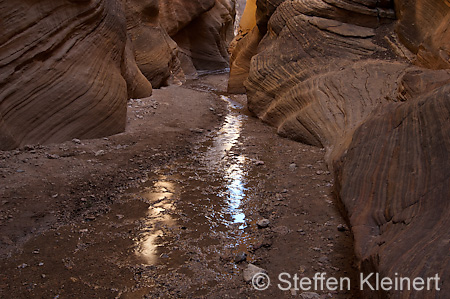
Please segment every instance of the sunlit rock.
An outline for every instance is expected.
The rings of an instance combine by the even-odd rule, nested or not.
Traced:
[[[281,135],[326,149],[327,160],[336,177],[336,191],[345,206],[355,238],[355,250],[363,272],[380,272],[382,276],[430,277],[438,273],[443,281],[450,279],[450,272],[442,261],[450,248],[447,226],[450,210],[447,206],[449,167],[446,156],[450,152],[448,115],[450,79],[449,63],[450,7],[446,2],[406,1],[349,1],[335,0],[313,1],[296,0],[292,1],[256,1],[256,28],[261,36],[250,42],[251,32],[239,41],[233,50],[229,91],[247,91],[249,109],[262,120],[276,127]],[[423,298],[423,293],[414,291],[400,292],[379,292],[376,296],[398,298]],[[438,294],[435,289],[426,294],[434,297]],[[374,293],[367,292],[367,297],[373,297]]]

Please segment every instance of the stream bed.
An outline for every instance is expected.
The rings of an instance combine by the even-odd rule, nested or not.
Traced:
[[[298,292],[280,291],[275,284],[262,293],[243,281],[242,272],[251,263],[264,268],[272,279],[283,272],[312,277],[317,272],[326,272],[335,277],[350,277],[354,282],[356,275],[353,260],[352,236],[350,232],[336,229],[346,223],[337,209],[338,203],[333,194],[333,179],[323,160],[323,150],[278,137],[272,127],[262,123],[247,111],[245,95],[229,95],[225,91],[226,74],[214,74],[189,82],[184,86],[174,87],[181,95],[189,90],[203,94],[214,103],[208,111],[222,120],[214,126],[189,129],[195,136],[187,154],[172,158],[168,152],[161,152],[157,147],[144,154],[134,153],[138,157],[150,156],[155,159],[160,156],[169,162],[147,169],[132,169],[133,173],[139,172],[138,181],[132,176],[133,186],[123,190],[93,216],[88,216],[82,221],[56,227],[34,237],[25,243],[21,251],[1,262],[8,275],[0,276],[0,283],[7,292],[16,294],[20,297],[51,298],[171,298],[182,297],[233,298],[246,297],[271,298],[278,296],[290,298]],[[149,111],[140,111],[139,115],[152,115],[157,103],[164,105],[161,99],[150,99]],[[321,295],[336,298],[349,298],[351,291],[339,292],[322,292]],[[97,194],[80,200],[83,205],[93,205]],[[269,227],[259,228],[256,223],[265,218]]]

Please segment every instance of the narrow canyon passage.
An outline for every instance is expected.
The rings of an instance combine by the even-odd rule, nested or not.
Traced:
[[[151,98],[130,101],[128,132],[110,138],[64,144],[17,151],[13,157],[2,156],[2,170],[6,178],[32,173],[22,161],[34,160],[31,168],[45,159],[55,164],[53,169],[65,169],[58,174],[64,189],[51,196],[56,202],[61,198],[77,198],[82,204],[70,215],[63,216],[53,204],[41,209],[55,209],[51,214],[57,216],[51,225],[36,221],[36,228],[21,238],[27,241],[19,248],[11,249],[1,261],[2,297],[14,292],[18,297],[53,298],[82,297],[86,298],[199,297],[268,297],[301,295],[294,287],[282,293],[276,285],[281,272],[312,278],[316,272],[326,272],[328,277],[350,277],[353,289],[357,287],[351,233],[342,229],[344,222],[332,193],[332,176],[326,169],[321,149],[305,145],[277,136],[273,129],[250,115],[246,108],[246,95],[226,95],[227,74],[207,75],[181,86],[172,86],[155,91]],[[249,262],[266,270],[273,284],[266,291],[258,291],[244,281],[242,273]],[[88,195],[68,182],[91,172],[94,178],[92,192]],[[166,100],[176,101],[185,110],[192,109],[200,113],[201,125],[196,126],[195,115],[178,113],[176,105],[163,105]],[[27,208],[20,205],[20,187],[11,186],[17,196],[1,205],[16,205],[18,213],[27,214]],[[22,216],[11,215],[11,221],[2,223],[2,236],[15,234],[13,224]],[[350,298],[354,291],[324,292],[320,296],[336,298]],[[118,174],[130,184],[99,184]],[[166,119],[166,129],[151,126],[152,122],[160,123],[159,117]],[[104,159],[111,164],[117,163],[117,169],[108,170],[100,159]],[[7,171],[18,167],[13,163],[22,163],[23,172]],[[138,144],[152,141],[152,151]],[[152,140],[152,131],[164,136],[159,140]],[[262,219],[270,221],[267,227],[257,226]],[[74,169],[80,160],[79,173],[67,169],[68,165]],[[182,151],[183,140],[175,138],[188,138]],[[188,131],[190,137],[180,137]],[[78,192],[67,192],[71,188]]]
[[[49,0],[33,1],[2,1],[0,8],[0,224],[0,298],[322,298],[448,298],[450,291],[450,138],[450,1],[408,0],[164,0]]]

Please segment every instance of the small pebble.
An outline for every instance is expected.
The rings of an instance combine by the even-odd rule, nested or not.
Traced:
[[[343,232],[348,230],[346,226],[342,224],[340,224],[337,226],[337,230]]]
[[[304,299],[318,299],[322,298],[316,293],[312,292],[304,292],[300,294],[300,297]]]
[[[97,151],[93,154],[97,157],[98,156],[100,156],[105,154],[105,151],[103,150],[99,150],[100,151]]]
[[[245,252],[242,252],[238,253],[235,257],[234,261],[236,264],[239,263],[246,261],[247,257],[247,254]]]
[[[192,129],[191,132],[197,133],[200,134],[204,132],[204,130],[199,128],[194,128],[196,129]]]
[[[258,228],[266,228],[270,225],[270,221],[267,219],[262,219],[258,221],[257,220],[257,224]]]

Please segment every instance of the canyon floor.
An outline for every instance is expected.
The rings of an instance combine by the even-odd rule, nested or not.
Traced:
[[[316,272],[326,272],[327,277],[350,277],[352,290],[335,292],[315,291],[323,298],[353,298],[357,287],[351,233],[347,230],[336,199],[333,195],[333,179],[324,162],[322,150],[279,137],[273,128],[253,117],[245,108],[246,95],[230,95],[226,93],[228,74],[211,74],[178,86],[170,86],[155,90],[150,98],[129,101],[127,130],[123,134],[92,140],[73,140],[60,144],[27,146],[17,150],[0,152],[0,298],[175,298],[179,297],[202,298],[249,298],[300,297],[302,290],[281,291],[277,286],[279,274],[283,272],[312,278]],[[258,291],[244,281],[242,273],[249,262],[266,270],[272,282],[268,290]],[[269,221],[267,228],[256,225],[263,218]]]

